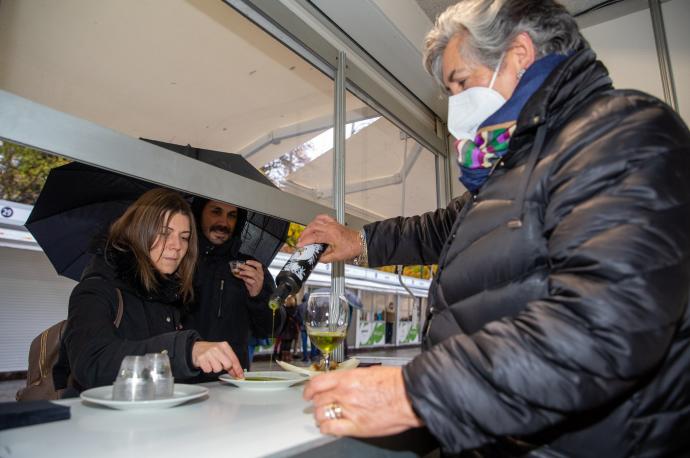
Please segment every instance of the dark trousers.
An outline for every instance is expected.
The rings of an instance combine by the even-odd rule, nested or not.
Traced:
[[[302,360],[306,362],[309,358],[308,352],[309,350],[308,343],[309,345],[308,336],[305,328],[303,327],[300,332],[301,341],[302,355]]]

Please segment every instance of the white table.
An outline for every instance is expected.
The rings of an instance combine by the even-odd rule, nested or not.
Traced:
[[[321,435],[314,422],[310,404],[302,400],[302,385],[278,391],[248,391],[217,382],[204,384],[209,390],[209,396],[173,408],[158,410],[120,411],[84,403],[79,399],[56,401],[71,408],[71,419],[31,426],[0,431],[0,458],[34,457],[93,457],[170,458],[175,457],[204,458],[230,456],[237,457],[251,457],[271,455],[282,456],[294,455],[334,441],[333,437]]]

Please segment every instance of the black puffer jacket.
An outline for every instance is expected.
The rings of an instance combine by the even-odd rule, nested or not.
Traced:
[[[250,332],[255,336],[261,338],[270,336],[272,322],[278,330],[282,322],[282,314],[276,314],[276,319],[272,320],[272,311],[267,307],[268,299],[274,288],[274,281],[268,269],[264,266],[264,285],[260,293],[255,297],[250,297],[243,281],[231,274],[228,262],[234,259],[245,260],[249,257],[238,253],[239,239],[235,238],[220,246],[214,246],[199,232],[199,259],[194,279],[195,299],[190,311],[185,317],[184,327],[197,330],[206,341],[227,341],[238,357],[243,368],[248,368],[248,343]],[[217,378],[219,374],[201,375],[204,380]]]
[[[180,302],[177,293],[178,283],[173,280],[163,281],[157,293],[152,294],[145,292],[138,282],[134,271],[135,261],[131,253],[121,253],[113,251],[108,251],[107,262],[102,254],[96,256],[84,272],[83,279],[75,288],[70,297],[67,326],[63,338],[63,344],[77,391],[93,387],[112,384],[116,377],[122,360],[126,355],[140,355],[167,350],[175,379],[185,379],[196,375],[200,372],[192,366],[191,351],[193,343],[200,339],[199,334],[192,330],[182,330]],[[115,288],[119,288],[123,298],[123,314],[120,326],[116,328],[113,323],[117,312],[118,300]]]
[[[508,155],[476,196],[467,194],[444,209],[417,217],[394,219],[366,226],[371,265],[440,263],[430,294],[433,311],[425,338],[429,349],[404,368],[405,387],[417,412],[448,453],[483,447],[490,454],[522,455],[534,447],[534,456],[684,456],[690,452],[690,320],[687,303],[690,278],[690,132],[677,115],[661,101],[639,92],[613,90],[607,72],[591,50],[584,49],[559,65],[520,113]]]

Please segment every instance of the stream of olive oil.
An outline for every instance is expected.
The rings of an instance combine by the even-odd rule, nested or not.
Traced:
[[[273,356],[275,345],[274,339],[275,327],[274,329],[275,323],[275,319],[276,311],[280,305],[275,301],[270,301],[268,305],[272,312],[271,338],[270,342],[273,343],[273,347],[270,352],[269,370],[272,370]]]

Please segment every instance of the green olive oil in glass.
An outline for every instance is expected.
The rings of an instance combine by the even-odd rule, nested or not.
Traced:
[[[349,306],[345,298],[342,296],[332,298],[329,290],[328,292],[315,292],[310,295],[307,305],[305,317],[305,323],[308,334],[313,344],[322,351],[324,358],[324,372],[330,371],[330,359],[331,353],[345,340],[349,319]]]
[[[346,335],[344,331],[309,331],[309,337],[316,347],[324,353],[332,353],[340,343],[344,341]]]

